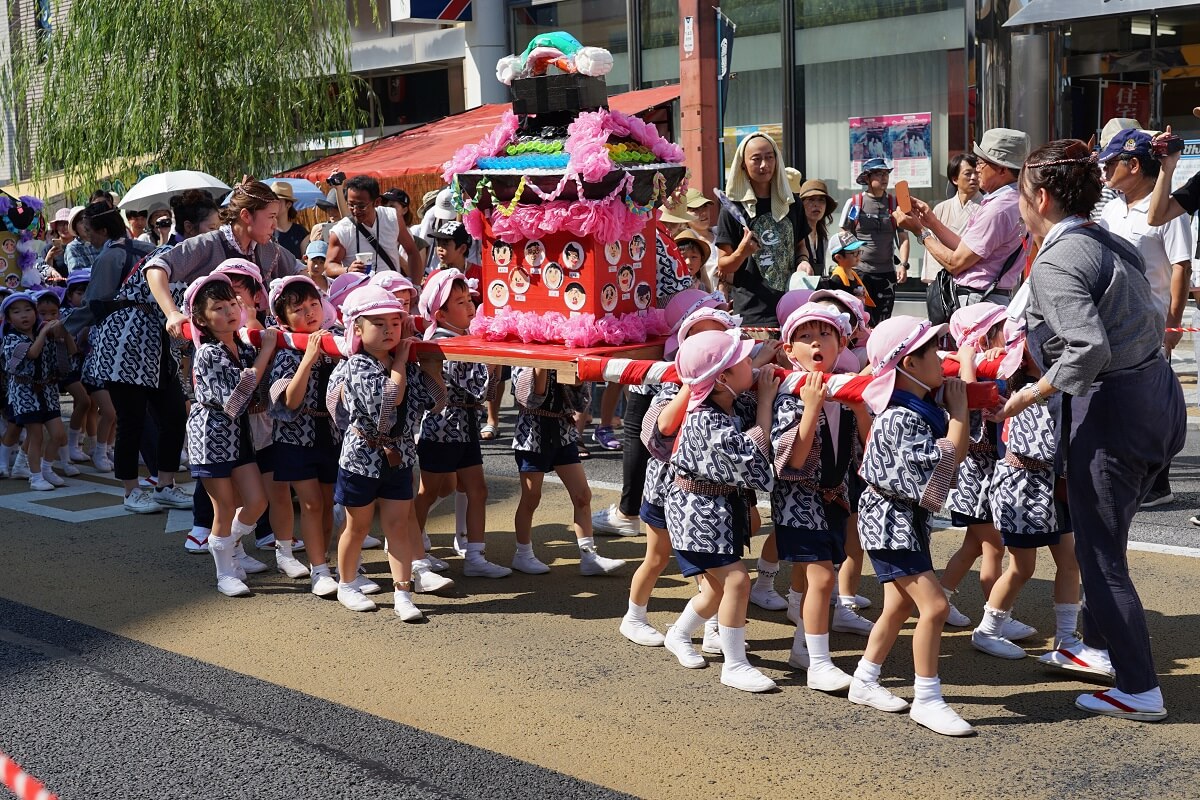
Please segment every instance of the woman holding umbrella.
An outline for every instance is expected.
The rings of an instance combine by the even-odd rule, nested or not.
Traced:
[[[1026,287],[1013,302],[1014,314],[1024,309],[1029,354],[1042,374],[1038,381],[1012,394],[999,416],[1009,418],[1035,403],[1049,402],[1057,426],[1056,472],[1065,478],[1085,597],[1082,614],[1083,644],[1070,654],[1072,661],[1115,673],[1116,688],[1077,697],[1076,707],[1092,713],[1144,721],[1162,720],[1167,715],[1154,666],[1144,610],[1130,575],[1126,551],[1131,520],[1158,474],[1184,446],[1185,412],[1183,392],[1162,352],[1166,317],[1156,309],[1140,255],[1131,246],[1089,222],[1089,214],[1101,195],[1101,172],[1088,145],[1075,139],[1048,142],[1028,156],[1018,182],[1020,213],[1039,250]]]

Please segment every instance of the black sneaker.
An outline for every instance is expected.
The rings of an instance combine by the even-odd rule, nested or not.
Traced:
[[[1169,489],[1165,491],[1151,491],[1142,502],[1140,507],[1143,509],[1158,507],[1172,503],[1175,499],[1174,495]]]

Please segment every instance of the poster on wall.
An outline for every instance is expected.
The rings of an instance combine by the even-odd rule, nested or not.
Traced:
[[[1172,178],[1172,192],[1182,188],[1184,184],[1200,171],[1200,139],[1186,139],[1184,143],[1184,147],[1177,166]]]
[[[865,160],[872,158],[884,158],[895,168],[890,179],[893,185],[899,180],[907,180],[912,188],[932,187],[932,114],[927,112],[869,117],[852,117],[848,119],[849,126],[852,179],[858,175]]]
[[[6,231],[0,231],[0,280],[7,289],[14,290],[20,287],[22,274],[18,263],[17,252],[18,238],[13,234]]]

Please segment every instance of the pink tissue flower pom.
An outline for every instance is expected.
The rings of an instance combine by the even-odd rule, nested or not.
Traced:
[[[490,133],[476,145],[465,145],[458,150],[452,158],[443,164],[443,179],[447,184],[451,183],[457,174],[474,169],[479,158],[497,156],[509,144],[519,125],[519,118],[510,111],[505,111],[500,120]]]
[[[492,221],[493,236],[512,244],[524,239],[534,239],[566,230],[578,236],[593,236],[602,241],[627,240],[645,228],[647,218],[630,211],[621,200],[615,198],[602,201],[556,201],[534,205],[518,205],[511,215],[494,214]],[[469,232],[473,223],[469,215],[467,225]],[[482,216],[479,224],[482,229]]]

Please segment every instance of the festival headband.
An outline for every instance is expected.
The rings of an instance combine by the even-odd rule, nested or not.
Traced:
[[[342,308],[342,313],[345,326],[342,345],[342,352],[347,357],[359,352],[361,348],[361,337],[354,324],[359,317],[398,314],[404,315],[405,311],[395,296],[378,286],[366,285],[352,291],[346,298]]]
[[[196,296],[202,288],[211,283],[220,282],[227,283],[232,289],[232,283],[227,274],[218,271],[214,271],[208,275],[202,277],[187,286],[184,294],[182,311],[192,323],[190,327],[192,344],[198,349],[200,347],[203,328],[195,322],[195,315],[194,302]],[[242,312],[242,324],[245,320],[246,311],[243,307]]]

